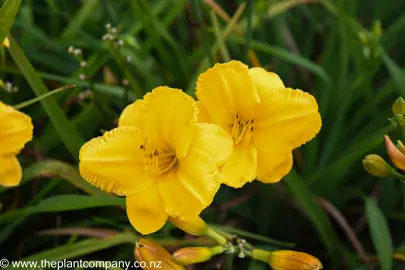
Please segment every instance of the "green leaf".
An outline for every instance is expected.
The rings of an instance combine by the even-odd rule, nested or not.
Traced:
[[[47,175],[56,176],[66,180],[79,189],[91,195],[98,196],[103,196],[114,197],[109,194],[90,184],[83,179],[76,168],[66,163],[56,160],[44,160],[36,163],[30,167],[24,170],[23,179],[23,183],[33,178],[39,177],[42,175]]]
[[[383,213],[378,206],[376,201],[372,198],[366,198],[366,212],[370,229],[371,237],[377,253],[381,266],[381,270],[392,270],[392,260],[393,250],[392,241],[388,225]]]
[[[298,202],[308,216],[316,228],[327,250],[332,261],[338,266],[339,264],[339,259],[338,252],[339,242],[337,238],[330,225],[328,218],[324,212],[316,202],[314,196],[295,171],[291,171],[285,178],[285,182],[292,194]]]
[[[383,59],[386,66],[397,87],[398,90],[398,94],[403,97],[405,97],[405,74],[403,70],[385,53],[383,53]]]
[[[67,118],[63,111],[57,103],[53,96],[40,101],[51,122],[60,136],[65,145],[71,153],[73,157],[77,160],[80,147],[84,144],[84,140],[78,132],[75,127]],[[15,39],[10,36],[10,46],[9,51],[12,57],[37,96],[40,96],[49,93],[49,91],[34,68],[29,61],[17,43]]]
[[[7,0],[1,8],[0,11],[0,46],[1,46],[5,38],[10,30],[13,23],[15,17],[17,13],[22,0]]]
[[[61,195],[49,198],[42,201],[36,206],[32,208],[30,212],[34,213],[51,212],[55,212],[77,210],[106,206],[121,206],[125,205],[125,198],[111,197],[90,196],[84,195]]]
[[[84,240],[73,244],[69,244],[61,246],[48,250],[38,253],[22,259],[22,261],[38,261],[46,259],[47,260],[57,261],[58,260],[70,259],[97,251],[105,249],[121,244],[127,243],[134,244],[137,239],[135,235],[131,233],[122,233],[107,238],[99,239],[94,239]]]

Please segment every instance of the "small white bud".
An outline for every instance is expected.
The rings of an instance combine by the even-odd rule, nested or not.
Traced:
[[[80,64],[81,67],[84,68],[87,66],[87,62],[86,61],[82,61]]]
[[[106,29],[110,29],[111,28],[111,24],[109,23],[108,23],[105,25]]]
[[[77,57],[78,56],[82,54],[82,50],[78,48],[79,49],[74,49],[74,53]]]
[[[245,256],[244,252],[240,252],[238,255],[238,257],[242,259],[246,257]]]
[[[118,44],[120,47],[124,46],[124,41],[122,40],[118,40]]]
[[[111,28],[111,30],[110,30],[112,34],[117,34],[117,29],[115,28]]]
[[[79,77],[80,80],[85,80],[86,78],[87,77],[83,74],[80,74]]]
[[[19,88],[15,86],[15,88],[14,86],[11,90],[11,92],[18,92],[19,90]]]
[[[6,82],[5,85],[5,91],[8,92],[12,92],[12,90],[13,86],[11,82]]]
[[[68,51],[69,54],[72,54],[74,51],[74,47],[73,46],[69,46]]]
[[[132,57],[130,56],[126,56],[126,60],[128,63],[132,61]]]
[[[129,81],[127,79],[123,79],[122,82],[122,83],[124,86],[128,86],[129,85]]]

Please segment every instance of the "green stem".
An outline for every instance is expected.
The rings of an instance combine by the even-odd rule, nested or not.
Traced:
[[[215,240],[222,246],[225,246],[227,243],[227,239],[224,237],[214,229],[210,227],[209,227],[206,235]]]

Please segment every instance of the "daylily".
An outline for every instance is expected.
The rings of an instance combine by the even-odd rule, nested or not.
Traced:
[[[201,114],[201,121],[215,124],[226,130],[232,137],[234,144],[232,156],[222,169],[224,183],[233,187],[240,187],[256,178],[264,183],[273,183],[278,181],[291,170],[293,161],[292,156],[292,150],[311,140],[319,132],[321,125],[321,120],[316,100],[313,96],[300,90],[295,90],[285,87],[278,75],[260,68],[249,68],[238,60],[223,64],[218,64],[198,77],[196,96],[198,97]]]
[[[8,187],[15,186],[20,183],[22,176],[22,170],[16,155],[19,153],[26,143],[32,139],[33,127],[30,117],[16,110],[12,107],[5,104],[0,101],[0,185]]]
[[[157,87],[152,92],[145,95],[143,100],[138,100],[124,110],[119,120],[119,127],[107,132],[103,136],[93,139],[82,146],[80,153],[80,173],[86,180],[102,189],[126,197],[128,217],[133,226],[143,234],[151,233],[160,229],[165,223],[168,216],[185,220],[192,219],[198,216],[204,208],[210,205],[221,183],[219,169],[229,157],[232,151],[232,141],[229,135],[220,127],[198,121],[198,108],[192,98],[179,90],[166,87]]]

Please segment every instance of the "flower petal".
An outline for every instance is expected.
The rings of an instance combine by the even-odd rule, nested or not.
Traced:
[[[260,103],[259,97],[255,88],[247,66],[238,61],[232,61],[224,64],[216,64],[216,65],[200,75],[197,82],[196,95],[209,116],[209,122],[225,128],[232,126],[236,113],[240,114],[243,119],[252,119],[255,111],[256,105]]]
[[[10,45],[10,43],[8,38],[6,37],[3,42],[3,47],[4,45],[7,49]]]
[[[3,155],[5,156],[0,156],[0,186],[10,187],[15,186],[16,186],[20,183],[22,176],[22,170],[18,160],[17,159],[14,155]]]
[[[17,153],[23,148],[25,144],[32,139],[33,130],[33,126],[30,117],[16,110],[12,107],[5,104],[0,101],[0,154],[6,154]]]
[[[226,131],[218,126],[212,124],[204,123],[198,123],[195,135],[190,146],[190,151],[193,149],[197,149],[207,154],[216,161],[218,166],[222,166],[229,158],[231,156],[233,147],[233,143],[232,139]]]
[[[126,107],[122,113],[119,119],[119,126],[131,126],[139,128],[141,128],[143,107],[143,100],[138,99],[134,102]]]
[[[266,71],[265,69],[259,67],[255,67],[248,70],[253,79],[256,89],[259,93],[260,97],[260,93],[279,89],[284,89],[285,87],[282,81],[279,76],[275,73]]]
[[[165,207],[163,201],[157,191],[156,185],[151,185],[150,187],[143,191],[127,197],[126,202],[127,215],[132,225],[136,230],[142,234],[149,234],[157,231],[163,227],[166,222],[168,216],[165,211]]]
[[[281,154],[274,154],[265,152],[258,149],[257,179],[260,181],[266,183],[275,183],[281,180],[285,175],[289,173],[292,167],[293,163],[293,159],[292,152]]]
[[[321,120],[317,103],[313,96],[300,90],[295,90],[287,88],[264,92],[260,92],[261,103],[255,119],[255,127],[252,138],[252,143],[258,148],[273,153],[285,153],[309,141],[319,132],[321,125]]]
[[[257,152],[256,148],[252,147],[245,147],[235,146],[232,155],[222,169],[222,173],[221,177],[223,183],[229,186],[236,188],[242,187],[245,183],[253,181],[256,177],[257,167]]]
[[[191,97],[180,90],[167,87],[157,87],[152,92],[145,95],[143,104],[145,109],[144,111],[145,115],[143,119],[142,127],[148,140],[148,142],[161,144],[163,142],[175,149],[178,158],[184,157],[187,153],[187,151],[194,133],[194,127],[192,124],[196,123],[198,119],[198,109],[196,103]],[[165,145],[159,145],[156,147],[165,147]]]
[[[179,161],[178,167],[176,172],[171,172],[166,175],[165,179],[161,179],[158,183],[160,193],[165,203],[167,212],[170,216],[185,220],[192,218],[200,214],[202,210],[211,204],[216,193],[220,185],[220,176],[217,167],[216,161],[206,153],[198,149],[194,149],[190,148],[188,155]]]
[[[83,145],[79,153],[80,165],[80,173],[88,182],[106,191],[114,193],[118,195],[129,195],[143,190],[152,184],[153,178],[149,175],[145,169],[143,161],[143,151],[139,148],[144,142],[143,136],[138,128],[125,126],[117,128],[105,133],[104,135],[93,139]]]

